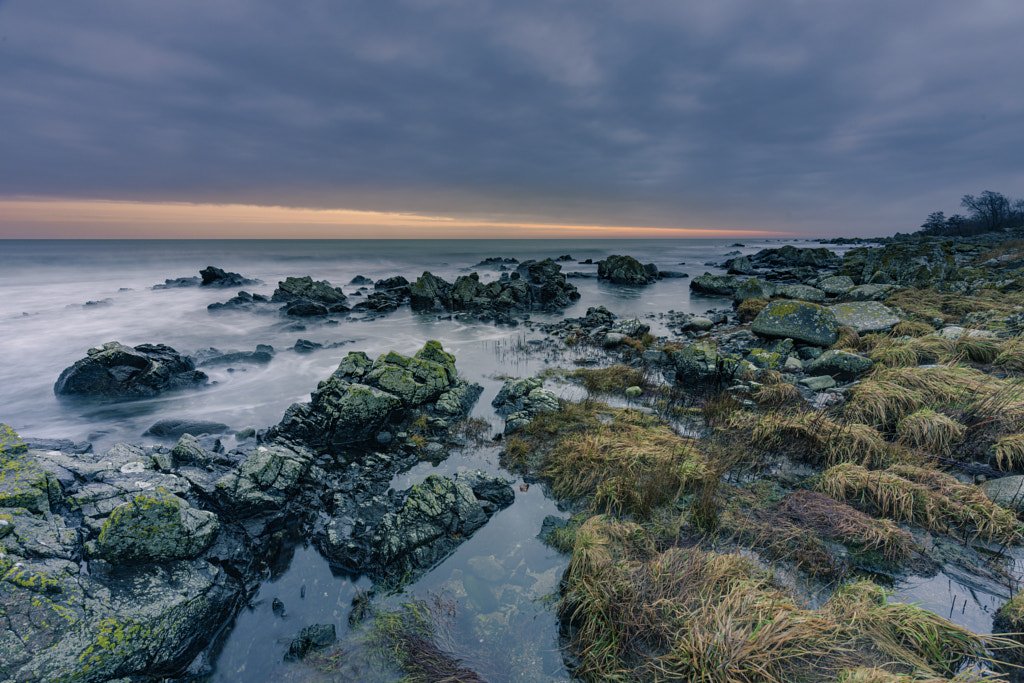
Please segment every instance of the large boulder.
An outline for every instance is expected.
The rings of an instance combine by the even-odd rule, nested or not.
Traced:
[[[860,301],[835,304],[828,307],[835,317],[839,325],[853,328],[860,334],[864,334],[876,332],[887,332],[900,322],[900,317],[882,303],[875,301]]]
[[[308,445],[318,450],[366,441],[376,435],[387,423],[392,414],[402,407],[402,401],[394,395],[376,387],[360,383],[350,383],[333,376],[320,383],[309,404],[295,403],[287,409],[280,423],[271,430],[271,437],[277,436]]]
[[[96,555],[114,564],[160,563],[175,560],[195,558],[210,546],[221,525],[213,512],[191,508],[185,500],[162,490],[137,494],[133,500],[114,509],[103,524],[94,548]]]
[[[561,265],[549,258],[541,261],[528,260],[520,264],[515,271],[525,283],[530,292],[529,307],[535,307],[548,311],[564,308],[581,297],[575,285],[567,282],[565,274],[561,272]]]
[[[756,316],[751,326],[751,331],[764,338],[788,338],[816,346],[829,346],[836,342],[838,335],[838,324],[835,316],[828,308],[809,302],[791,300],[771,302]]]
[[[713,275],[709,273],[705,273],[692,279],[689,286],[692,291],[701,294],[724,296],[733,296],[742,280],[735,275]]]
[[[641,263],[631,256],[625,255],[611,255],[606,259],[598,262],[598,278],[609,281],[614,284],[637,285],[646,285],[657,279],[656,275],[652,277]]]
[[[734,302],[737,303],[750,299],[768,299],[774,296],[777,287],[773,284],[757,278],[749,278],[738,285],[735,290],[732,296]]]
[[[853,279],[845,275],[824,278],[819,281],[817,285],[826,295],[834,297],[843,295],[855,286]]]
[[[426,270],[416,282],[409,286],[409,295],[411,307],[415,310],[444,310],[444,300],[448,298],[452,285]]]
[[[825,302],[826,297],[825,293],[820,289],[806,285],[798,284],[791,284],[787,285],[779,285],[775,287],[774,296],[781,298],[791,299],[795,299],[817,303]]]
[[[127,398],[150,397],[168,390],[205,384],[209,379],[203,372],[197,371],[193,360],[162,344],[143,344],[133,348],[114,341],[88,350],[86,357],[76,362],[62,372],[54,386],[54,394],[69,396],[91,396],[109,398]]]
[[[843,350],[829,350],[810,362],[806,367],[806,372],[816,376],[827,375],[844,382],[851,381],[869,370],[873,367],[873,361],[865,357]]]

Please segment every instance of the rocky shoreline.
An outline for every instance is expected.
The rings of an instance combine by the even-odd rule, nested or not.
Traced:
[[[511,378],[492,403],[506,423],[502,439],[506,466],[526,474],[576,511],[571,522],[552,520],[547,530],[573,558],[563,584],[564,634],[579,677],[598,681],[603,672],[581,640],[581,586],[597,577],[620,580],[581,555],[580,528],[608,540],[612,555],[645,565],[656,557],[629,544],[644,536],[656,548],[692,546],[711,554],[739,546],[811,576],[847,581],[854,567],[885,575],[950,571],[995,591],[1010,572],[986,556],[1020,544],[1024,448],[1018,445],[1016,377],[1024,373],[1024,350],[1014,345],[1024,326],[1024,250],[1000,235],[961,240],[893,240],[881,247],[856,247],[840,257],[825,248],[780,247],[719,264],[728,274],[694,276],[690,291],[732,303],[701,316],[661,312],[674,336],[657,339],[643,319],[619,319],[604,308],[541,326],[548,348],[592,348],[605,366],[578,370],[566,376],[672,422],[609,410],[600,419],[544,388],[544,378]],[[335,568],[371,577],[379,588],[394,588],[432,569],[516,497],[509,481],[476,470],[431,477],[401,492],[390,488],[395,475],[467,443],[461,433],[482,389],[459,375],[455,357],[430,340],[413,355],[349,352],[303,403],[293,404],[279,420],[228,451],[214,435],[226,425],[153,425],[178,440],[173,446],[120,444],[99,455],[87,444],[22,438],[5,426],[0,434],[0,680],[80,681],[190,679],[210,672],[210,646],[254,591],[287,533],[312,541]],[[412,284],[401,275],[377,281],[363,298],[308,276],[286,278],[270,297],[245,292],[209,310],[268,310],[288,318],[385,315],[406,304],[416,311],[530,326],[530,311],[560,311],[580,297],[561,269],[567,257],[539,261],[490,258],[476,267],[500,273],[488,283],[475,272],[448,282],[426,271]],[[62,372],[53,390],[67,400],[124,400],[203,388],[210,364],[273,362],[273,348],[194,360],[165,345],[108,342]],[[702,439],[672,446],[687,457],[651,474],[651,462],[602,461],[601,469],[623,478],[584,488],[562,485],[555,455],[569,452],[560,439],[579,430],[609,439],[674,439],[672,425],[685,425]],[[832,531],[808,541],[808,508],[884,527],[903,551],[891,556]],[[918,487],[937,512],[899,514],[855,483],[861,471],[892,478],[894,487]],[[597,276],[615,286],[641,287],[674,274],[623,255],[600,262]],[[199,279],[181,278],[156,287],[238,287],[259,282],[210,266]],[[791,523],[804,555],[788,554],[756,529]],[[290,657],[331,646],[325,630],[311,626]],[[667,495],[646,501],[637,490],[648,475],[675,482]],[[900,650],[898,671],[948,673],[926,657],[911,664]],[[985,510],[990,519],[957,520],[954,503]],[[997,620],[1003,631],[1021,630],[1011,605]],[[722,484],[739,471],[763,489]],[[865,655],[861,669],[878,662]]]

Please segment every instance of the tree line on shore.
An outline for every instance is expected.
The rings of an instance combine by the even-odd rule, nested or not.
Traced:
[[[957,236],[967,236],[991,232],[996,232],[1014,228],[1024,227],[1024,199],[1011,199],[1000,193],[987,190],[978,195],[966,194],[961,199],[961,207],[967,211],[967,215],[955,214],[948,217],[940,210],[928,215],[919,232],[928,235]]]

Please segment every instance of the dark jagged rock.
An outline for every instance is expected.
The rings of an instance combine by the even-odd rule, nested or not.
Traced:
[[[374,284],[374,281],[371,279],[361,275],[357,275],[348,282],[349,286],[366,286]]]
[[[304,339],[298,339],[293,346],[293,350],[298,353],[311,353],[316,350],[323,348],[323,344]]]
[[[309,404],[293,404],[286,412],[281,422],[267,433],[267,439],[282,438],[320,450],[368,441],[375,438],[395,414],[408,409],[424,410],[448,417],[465,414],[482,391],[478,385],[472,385],[457,377],[454,356],[445,352],[437,341],[429,341],[412,358],[391,351],[372,362],[363,352],[350,352],[331,376],[320,383]]]
[[[748,257],[741,256],[727,260],[723,265],[729,274],[744,275],[753,275],[757,273],[757,268],[753,265]]]
[[[701,388],[719,386],[731,380],[739,369],[739,358],[723,353],[711,342],[697,342],[669,354],[669,362],[673,370],[673,380],[679,386]]]
[[[165,283],[154,285],[152,289],[156,290],[181,288],[199,286],[202,280],[199,277],[194,276],[192,277],[186,277],[170,279],[165,279]]]
[[[655,265],[653,275],[633,257],[626,255],[612,255],[606,259],[598,262],[598,278],[609,281],[614,284],[637,285],[645,285],[657,280],[657,269]]]
[[[554,311],[565,307],[580,297],[575,286],[567,282],[560,265],[549,259],[542,261],[527,261],[520,264],[514,274],[503,273],[501,279],[486,284],[481,282],[477,273],[458,277],[454,283],[449,283],[427,271],[409,288],[410,304],[414,310],[466,312],[479,316],[503,320],[510,319],[513,313],[534,310]]]
[[[229,287],[250,286],[262,283],[261,281],[247,278],[237,273],[231,272],[227,272],[222,269],[213,266],[209,266],[200,271],[201,282],[200,285],[207,287]]]
[[[284,303],[282,310],[286,315],[296,317],[313,317],[346,312],[351,309],[346,304],[347,298],[339,287],[335,287],[326,281],[313,281],[309,275],[302,277],[288,277],[279,283],[270,300],[276,303]]]
[[[116,342],[108,342],[102,346],[89,349],[88,355],[63,371],[54,386],[54,394],[69,396],[89,396],[115,398],[135,398],[152,396],[168,390],[205,384],[209,378],[203,373],[196,370],[193,360],[162,344],[144,344],[131,348]]]
[[[192,435],[205,434],[222,434],[229,430],[228,425],[219,422],[185,418],[165,418],[156,422],[149,427],[143,435],[178,438],[187,433]]]
[[[475,268],[490,268],[494,269],[505,270],[509,267],[519,263],[518,259],[511,257],[488,257],[473,266]]]
[[[386,497],[377,497],[360,508],[358,520],[346,514],[334,517],[318,540],[322,551],[335,563],[346,568],[363,572],[378,581],[391,582],[407,581],[436,565],[451,553],[466,538],[482,526],[489,517],[479,501],[486,500],[492,512],[511,503],[515,499],[510,483],[481,472],[474,472],[452,478],[435,475],[403,492]]]
[[[243,291],[239,291],[237,295],[225,302],[215,302],[208,305],[207,310],[213,312],[232,310],[252,310],[261,304],[265,304],[271,302],[268,297],[258,294],[253,294]]]
[[[799,248],[791,245],[787,245],[780,248],[769,248],[763,249],[750,257],[751,263],[761,266],[778,267],[808,266],[816,268],[834,268],[840,265],[841,259],[833,252],[823,247],[815,248]]]

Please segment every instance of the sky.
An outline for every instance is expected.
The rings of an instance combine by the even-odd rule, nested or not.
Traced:
[[[960,196],[988,190],[1024,197],[1024,39],[1024,4],[1018,0],[715,0],[147,0],[0,0],[0,237],[549,237],[876,236],[916,230],[931,211],[958,212]]]

